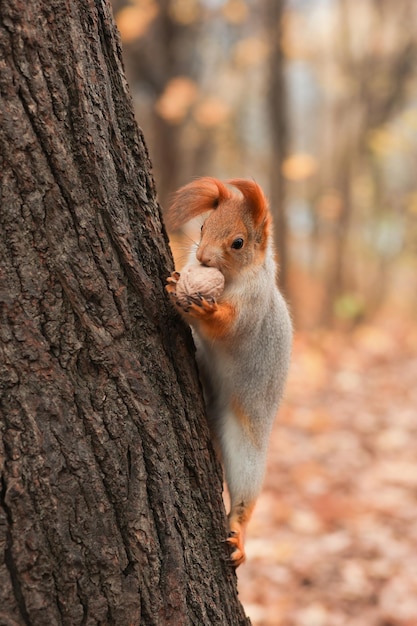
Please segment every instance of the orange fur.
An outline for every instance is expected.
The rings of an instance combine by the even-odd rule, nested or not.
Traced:
[[[230,557],[235,567],[240,565],[244,562],[246,557],[244,548],[246,532],[248,523],[254,510],[255,502],[243,503],[235,508],[229,517],[229,530],[230,534],[227,540],[233,551]]]
[[[267,201],[260,186],[256,182],[244,179],[232,179],[225,182],[231,185],[235,186],[242,194],[246,201],[250,211],[254,227],[260,234],[259,242],[261,251],[265,249],[267,245],[270,232],[271,217]]]
[[[263,221],[268,211],[268,207],[266,199],[260,187],[256,182],[244,179],[232,179],[226,182],[236,187],[242,194],[246,200],[250,208],[255,227],[259,226]]]
[[[229,303],[218,303],[217,308],[212,314],[200,316],[198,314],[197,317],[201,331],[206,338],[213,340],[224,338],[229,332],[236,318],[236,312],[234,307]]]
[[[169,208],[166,213],[165,217],[168,228],[175,230],[188,221],[195,217],[215,208],[223,201],[231,198],[232,194],[221,181],[211,177],[202,177],[180,188],[173,196],[173,200]]]
[[[258,444],[257,438],[254,431],[252,422],[250,418],[243,408],[241,404],[238,399],[234,396],[231,400],[231,407],[234,413],[242,427],[247,434],[248,437],[253,443],[256,447]]]

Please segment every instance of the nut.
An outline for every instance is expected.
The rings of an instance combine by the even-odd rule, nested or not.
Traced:
[[[176,288],[176,295],[179,300],[186,300],[186,296],[196,296],[199,294],[207,299],[210,297],[217,299],[223,291],[225,280],[223,274],[216,268],[199,265],[186,267],[181,273]]]

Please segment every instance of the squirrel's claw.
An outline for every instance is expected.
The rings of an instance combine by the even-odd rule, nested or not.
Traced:
[[[244,545],[246,528],[248,519],[247,513],[248,509],[250,511],[252,507],[246,508],[241,511],[237,510],[229,514],[229,530],[227,540],[226,540],[232,550],[230,557],[231,562],[234,567],[237,567],[245,561],[246,557]]]
[[[176,286],[180,277],[180,273],[176,271],[173,271],[170,276],[166,279],[167,283],[165,286],[166,291],[171,295],[176,293]]]
[[[229,558],[230,563],[233,567],[237,567],[245,561],[246,557],[242,538],[241,534],[235,531],[230,531],[229,535],[225,541],[228,545],[234,548]]]
[[[166,292],[171,296],[175,296],[176,294],[176,284],[174,283],[168,283],[165,287]]]
[[[180,278],[180,273],[177,271],[175,271],[171,273],[171,275],[167,278],[167,282],[170,283],[174,283],[176,284]]]
[[[200,293],[192,296],[187,296],[188,313],[192,316],[197,318],[201,318],[211,314],[215,312],[218,308],[217,302],[214,298],[210,296],[206,298]]]

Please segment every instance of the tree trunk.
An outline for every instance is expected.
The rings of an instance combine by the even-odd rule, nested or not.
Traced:
[[[0,285],[1,324],[0,415],[0,625],[189,625],[237,625],[249,623],[237,598],[236,579],[226,561],[224,509],[221,498],[221,473],[209,440],[189,333],[171,311],[163,290],[164,278],[172,269],[144,141],[135,123],[122,68],[119,42],[107,0],[0,0],[0,140],[1,144]]]
[[[285,5],[285,0],[267,0],[266,7],[267,27],[269,35],[270,48],[268,101],[271,137],[271,154],[269,178],[270,182],[270,199],[271,207],[274,217],[274,239],[278,253],[279,269],[279,285],[284,294],[288,296],[288,233],[285,206],[285,182],[282,170],[282,165],[287,155],[288,146],[286,94],[286,89],[284,71],[284,56],[282,46],[282,23]]]

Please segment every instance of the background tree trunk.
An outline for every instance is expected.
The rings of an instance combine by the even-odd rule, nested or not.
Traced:
[[[274,238],[278,254],[279,270],[278,278],[280,287],[284,294],[288,296],[288,233],[285,209],[285,181],[282,171],[282,165],[287,155],[288,147],[286,92],[286,86],[284,72],[285,61],[282,46],[282,34],[285,0],[266,0],[266,20],[270,46],[269,69],[269,82],[268,103],[271,137],[271,155],[269,176],[270,188],[270,203],[274,218]]]
[[[0,625],[54,624],[237,625],[248,623],[237,597],[235,576],[225,561],[225,520],[221,494],[221,473],[210,445],[192,353],[191,337],[171,311],[163,291],[164,279],[173,266],[160,218],[145,145],[135,123],[121,64],[120,46],[106,0],[0,0],[0,115],[1,166],[0,295],[1,314],[0,429]]]

